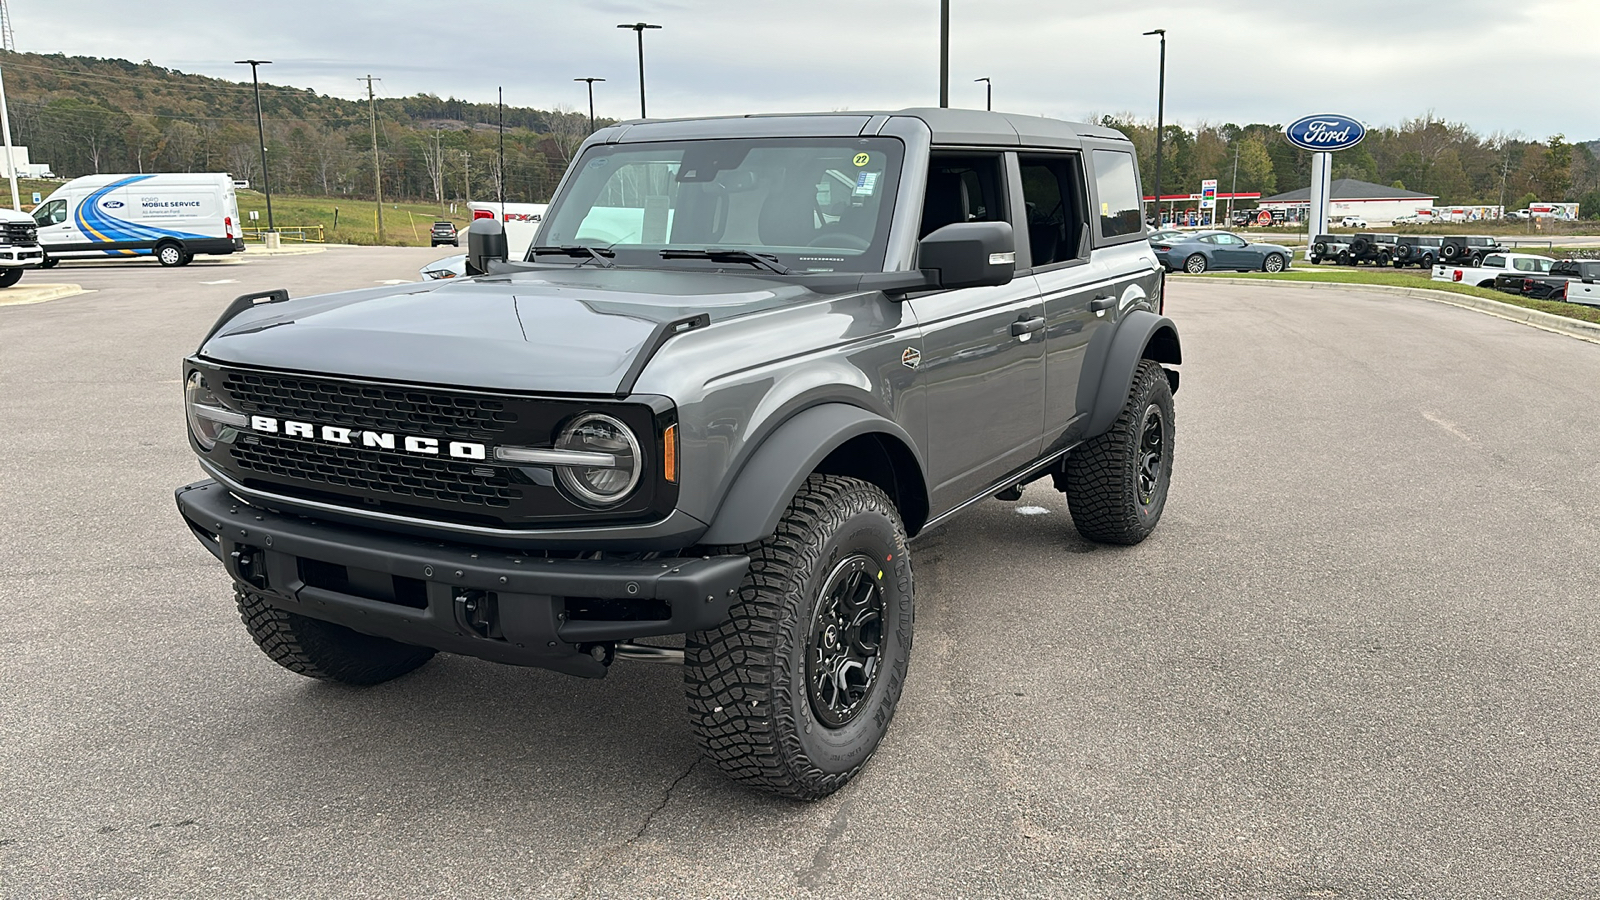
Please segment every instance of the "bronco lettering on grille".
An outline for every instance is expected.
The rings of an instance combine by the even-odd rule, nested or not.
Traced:
[[[332,426],[253,415],[250,419],[250,429],[256,432],[317,440],[324,443],[394,451],[398,447],[411,454],[430,456],[446,455],[452,458],[468,460],[487,460],[487,446],[476,442],[442,441],[436,438],[402,435],[387,432],[365,431],[338,426]]]

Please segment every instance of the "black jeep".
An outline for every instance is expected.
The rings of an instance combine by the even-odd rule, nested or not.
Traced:
[[[1357,233],[1351,240],[1349,253],[1351,264],[1370,264],[1388,267],[1394,257],[1396,246],[1396,238],[1393,234],[1375,233]]]
[[[1495,238],[1487,236],[1446,236],[1441,239],[1439,255],[1440,260],[1453,264],[1475,266],[1486,254],[1505,252],[1506,248],[1501,246]]]
[[[1441,251],[1442,239],[1437,237],[1402,235],[1396,238],[1392,264],[1396,269],[1414,266],[1430,270]]]
[[[397,678],[443,651],[597,679],[621,659],[682,665],[691,727],[705,755],[733,779],[789,797],[818,798],[858,774],[887,731],[910,672],[915,602],[911,540],[980,501],[1019,499],[1023,486],[1045,478],[1064,494],[1077,532],[1095,542],[1140,543],[1160,521],[1172,475],[1178,329],[1162,314],[1164,273],[1145,235],[1133,144],[1110,128],[998,113],[935,109],[619,123],[590,135],[576,154],[524,259],[508,262],[502,223],[480,219],[468,232],[467,276],[291,300],[281,289],[239,297],[183,366],[191,444],[208,479],[177,490],[183,521],[230,573],[244,625],[269,658],[302,675],[363,686]]]

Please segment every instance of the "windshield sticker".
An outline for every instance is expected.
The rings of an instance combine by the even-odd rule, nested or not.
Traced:
[[[872,196],[875,191],[876,184],[880,173],[876,172],[860,172],[853,192],[853,196]]]
[[[863,152],[855,155],[853,159],[853,164],[857,167],[864,167],[870,163],[871,159],[870,154]]]
[[[603,167],[608,164],[610,158],[602,156],[594,159],[588,164],[589,168],[598,168]]]

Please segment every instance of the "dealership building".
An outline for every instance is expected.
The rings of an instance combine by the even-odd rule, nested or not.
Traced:
[[[1425,194],[1353,179],[1340,179],[1332,182],[1329,215],[1334,224],[1346,216],[1358,216],[1372,223],[1391,222],[1397,217],[1417,214],[1419,210],[1433,210],[1437,196]],[[1259,203],[1260,209],[1283,210],[1288,219],[1294,221],[1303,220],[1307,217],[1309,208],[1309,187],[1264,198]]]

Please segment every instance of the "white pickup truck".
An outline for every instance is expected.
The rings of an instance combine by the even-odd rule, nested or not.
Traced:
[[[524,257],[542,220],[548,204],[483,202],[473,201],[468,204],[475,221],[479,219],[499,219],[503,222],[508,248],[508,259],[519,260]],[[441,259],[422,268],[419,273],[423,280],[460,277],[466,273],[466,254],[458,254]]]
[[[1433,266],[1432,281],[1460,283],[1494,289],[1496,276],[1509,271],[1526,272],[1532,274],[1543,274],[1549,272],[1554,260],[1548,257],[1530,254],[1512,253],[1492,253],[1484,256],[1479,266],[1466,266],[1442,264]]]

